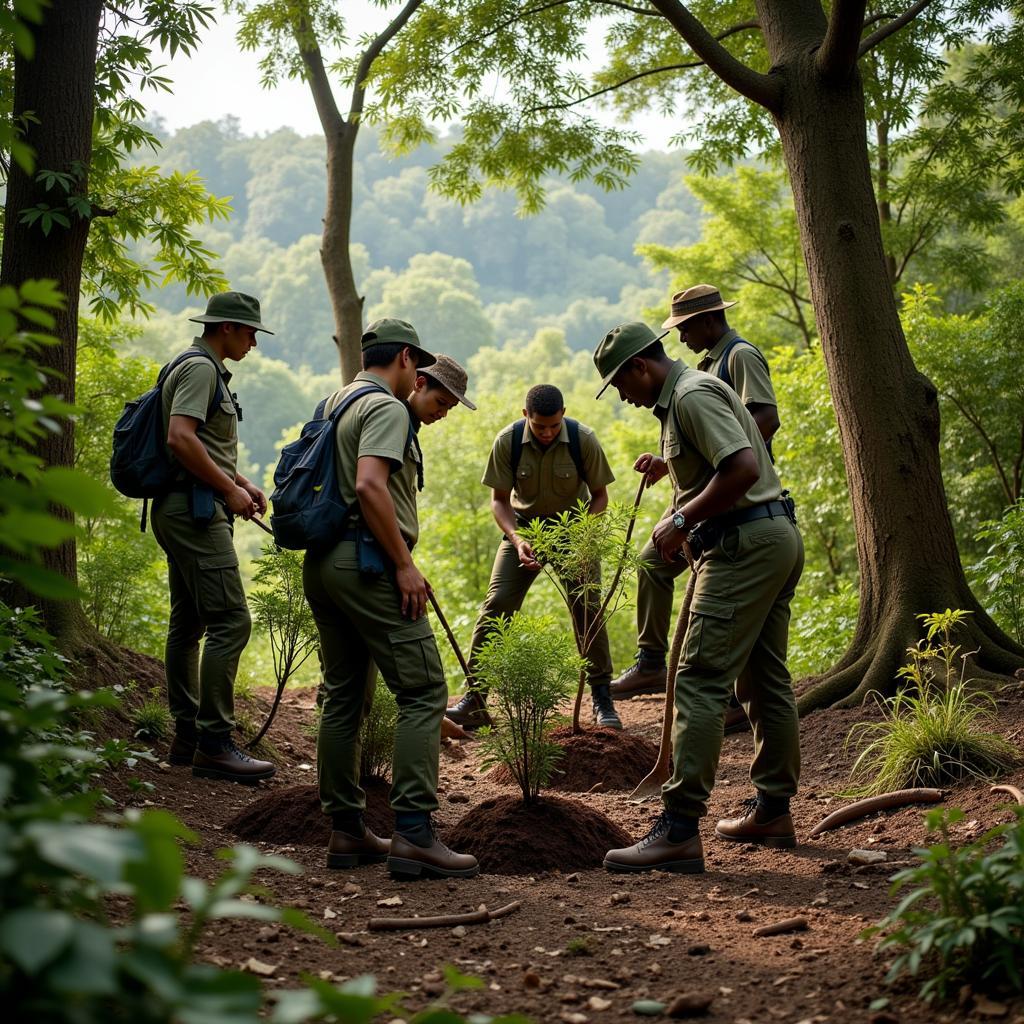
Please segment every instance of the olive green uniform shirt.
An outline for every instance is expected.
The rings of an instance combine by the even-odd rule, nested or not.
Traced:
[[[231,374],[209,344],[202,337],[195,337],[191,347],[202,350],[212,357],[213,365],[208,359],[197,357],[186,360],[169,373],[162,390],[162,407],[165,444],[171,415],[189,416],[201,422],[196,432],[213,462],[234,481],[236,476],[237,458],[237,412],[228,389]],[[222,398],[207,420],[207,414],[217,388],[218,374],[222,382]],[[176,461],[168,448],[168,454],[172,462]]]
[[[341,497],[349,507],[357,510],[356,473],[358,458],[372,456],[389,460],[394,466],[387,482],[401,534],[411,548],[418,538],[417,489],[419,454],[416,444],[410,441],[410,416],[406,405],[395,397],[385,380],[371,372],[364,371],[357,374],[352,383],[332,395],[325,406],[324,415],[328,415],[347,394],[370,382],[383,389],[381,393],[374,392],[357,399],[341,416],[336,425],[336,463]],[[352,516],[353,523],[359,519],[357,511]]]
[[[767,362],[757,349],[748,342],[734,346],[729,356],[728,369],[734,389],[745,407],[754,404],[777,406],[778,402],[771,382]],[[723,354],[730,343],[739,336],[737,331],[729,329],[698,363],[697,369],[719,378]]]
[[[682,362],[676,361],[665,382],[655,406],[655,413],[662,422],[661,453],[667,463],[674,490],[673,504],[677,509],[698,495],[707,485],[723,459],[745,448],[753,450],[760,472],[760,478],[733,508],[740,509],[780,498],[782,488],[756,424],[736,393],[722,381],[706,373],[688,368]]]
[[[503,429],[495,439],[482,481],[484,485],[499,491],[511,491],[511,505],[518,518],[525,520],[554,515],[576,506],[578,501],[590,499],[591,490],[605,487],[613,481],[614,477],[602,448],[591,428],[579,423],[580,452],[587,481],[580,477],[570,451],[567,425],[563,419],[559,436],[544,450],[532,434],[527,419],[516,477],[513,481],[511,460],[513,423]]]

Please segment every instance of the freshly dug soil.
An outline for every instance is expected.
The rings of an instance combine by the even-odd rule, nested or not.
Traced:
[[[532,806],[527,806],[518,797],[503,796],[486,799],[462,817],[456,825],[445,833],[444,840],[454,850],[476,856],[485,873],[510,875],[533,874],[548,871],[571,871],[598,867],[609,849],[629,845],[631,840],[626,832],[597,810],[578,802],[554,797],[544,797]]]
[[[250,804],[226,822],[224,828],[243,839],[278,845],[299,845],[326,846],[331,834],[331,819],[322,812],[317,785],[298,785],[273,790]],[[379,836],[390,837],[393,831],[394,819],[388,800],[390,785],[385,779],[361,783],[368,799],[364,818],[366,826]]]
[[[588,728],[574,737],[570,726],[553,730],[552,738],[565,752],[546,787],[551,790],[575,793],[615,791],[631,791],[652,769],[657,759],[658,748],[638,734],[603,728]],[[515,779],[506,766],[498,765],[488,773],[487,780],[504,785],[515,785]]]

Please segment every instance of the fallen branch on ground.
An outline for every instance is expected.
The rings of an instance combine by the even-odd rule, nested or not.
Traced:
[[[483,923],[509,915],[520,908],[521,902],[517,900],[505,906],[492,911],[485,908],[477,911],[467,913],[426,917],[398,918],[374,918],[369,921],[368,927],[370,931],[403,930],[457,926]]]
[[[1018,805],[1024,806],[1024,792],[1018,787],[1006,784],[992,786],[989,793],[1005,793],[1013,797],[1016,801]]]
[[[938,789],[922,788],[913,788],[896,791],[856,801],[829,814],[811,830],[810,836],[813,837],[869,815],[878,811],[891,809],[917,803],[935,803],[943,800],[943,791]]]
[[[806,918],[801,916],[792,918],[784,919],[777,922],[759,927],[752,933],[756,937],[763,937],[789,933],[789,932],[806,930],[809,926]]]

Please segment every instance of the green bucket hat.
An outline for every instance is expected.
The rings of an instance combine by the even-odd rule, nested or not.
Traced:
[[[657,335],[643,322],[632,322],[620,325],[608,332],[598,345],[594,353],[593,359],[598,372],[602,377],[602,386],[595,397],[599,399],[611,382],[615,375],[627,361],[641,352],[653,343],[664,337],[667,331]]]
[[[208,323],[217,323],[222,322],[239,323],[269,334],[274,333],[263,325],[260,320],[261,314],[259,301],[255,297],[239,292],[231,291],[215,294],[209,298],[205,314],[189,318],[191,322]]]
[[[394,343],[411,347],[422,353],[418,366],[420,368],[431,365],[436,361],[435,356],[423,347],[413,326],[406,321],[395,318],[382,318],[370,324],[361,337],[361,348],[365,349],[373,345]]]

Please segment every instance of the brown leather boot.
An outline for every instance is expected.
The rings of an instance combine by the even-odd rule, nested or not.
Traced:
[[[659,870],[680,873],[702,873],[704,869],[703,849],[699,833],[674,843],[670,837],[671,824],[664,812],[655,822],[650,832],[632,847],[609,850],[602,864],[608,870],[614,872],[632,873]]]
[[[635,662],[610,684],[610,693],[613,698],[626,700],[638,695],[651,694],[664,694],[666,683],[666,667],[664,653],[651,652],[641,648],[637,655]]]
[[[741,817],[721,820],[717,823],[715,834],[720,838],[731,841],[758,844],[774,848],[791,848],[796,846],[795,828],[789,812],[777,813],[773,810],[766,810],[764,803],[757,799],[750,799],[743,802],[743,806],[747,809],[747,813]]]
[[[222,779],[245,784],[254,784],[259,781],[270,778],[277,772],[272,762],[255,759],[237,747],[231,734],[204,734],[199,737],[198,745],[193,758],[192,774],[197,777]]]
[[[475,877],[481,871],[476,858],[470,855],[456,853],[444,845],[437,837],[431,823],[406,833],[395,832],[392,836],[387,864],[391,877],[401,880],[410,880],[424,877],[463,878]]]
[[[361,837],[336,829],[332,830],[327,852],[326,863],[328,868],[336,869],[349,868],[364,864],[380,863],[386,860],[390,849],[390,841],[377,836],[363,825]]]
[[[175,733],[170,745],[168,755],[168,762],[175,766],[188,766],[192,764],[197,744],[197,732],[194,720],[176,720]]]
[[[477,689],[469,689],[455,705],[445,711],[445,717],[454,722],[466,730],[474,730],[481,727],[493,725],[492,720],[486,710],[486,695]]]

